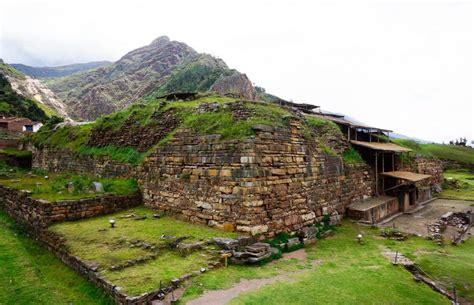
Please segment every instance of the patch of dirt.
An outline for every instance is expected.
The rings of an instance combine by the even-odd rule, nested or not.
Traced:
[[[242,293],[256,290],[266,285],[274,283],[280,281],[284,281],[288,282],[294,280],[288,275],[279,275],[274,277],[263,279],[253,279],[249,280],[245,279],[241,280],[239,283],[228,289],[206,291],[203,295],[196,299],[187,302],[187,305],[219,305],[227,303]]]
[[[294,258],[300,260],[306,260],[308,256],[304,248],[291,252],[287,253],[283,253],[283,259],[292,259]]]
[[[266,285],[281,281],[289,282],[294,281],[294,275],[309,271],[311,269],[303,269],[298,271],[282,274],[270,278],[256,279],[242,279],[241,281],[230,288],[218,290],[207,290],[198,298],[187,302],[187,305],[221,305],[227,303],[242,293],[258,290],[260,288]],[[307,254],[305,249],[300,249],[293,252],[283,254],[283,259],[290,259],[294,258],[300,260],[307,260]],[[320,260],[312,261],[312,266],[320,265]]]

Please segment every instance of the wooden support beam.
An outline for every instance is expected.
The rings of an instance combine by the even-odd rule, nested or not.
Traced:
[[[375,183],[376,181],[375,186],[375,193],[377,197],[379,193],[378,192],[378,154],[376,151],[375,156]]]

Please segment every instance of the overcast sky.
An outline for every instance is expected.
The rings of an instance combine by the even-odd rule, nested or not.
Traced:
[[[116,60],[130,50],[148,44],[156,37],[167,34],[171,39],[184,42],[197,50],[222,58],[229,66],[247,74],[254,83],[283,98],[320,105],[325,109],[347,114],[366,123],[415,137],[439,142],[462,136],[474,139],[474,113],[472,68],[473,7],[471,1],[355,1],[255,1],[146,1],[134,0],[124,1],[2,0],[0,4],[0,55],[6,62],[33,65],[56,65],[99,60]]]

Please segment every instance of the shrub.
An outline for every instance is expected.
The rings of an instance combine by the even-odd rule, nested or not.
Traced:
[[[349,164],[360,164],[364,162],[364,161],[359,152],[351,146],[349,146],[349,148],[345,151],[344,151],[342,155],[344,163]]]
[[[335,151],[331,148],[326,145],[321,143],[320,146],[320,148],[323,154],[330,156],[335,156],[337,155]]]

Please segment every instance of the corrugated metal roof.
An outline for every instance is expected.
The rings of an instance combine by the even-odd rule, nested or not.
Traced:
[[[355,141],[353,140],[349,142],[353,143],[352,144],[360,146],[369,148],[375,150],[383,151],[396,152],[409,152],[413,150],[398,145],[393,143],[372,142],[359,141]]]
[[[431,175],[422,174],[404,171],[393,171],[389,172],[386,172],[382,173],[382,175],[395,178],[409,181],[414,182],[420,181],[431,177]]]
[[[351,128],[355,128],[371,130],[386,132],[393,132],[390,130],[384,129],[370,126],[348,120],[345,116],[341,115],[336,115],[321,113],[312,113],[311,116],[314,116],[330,120],[338,124],[343,125],[349,126]]]

